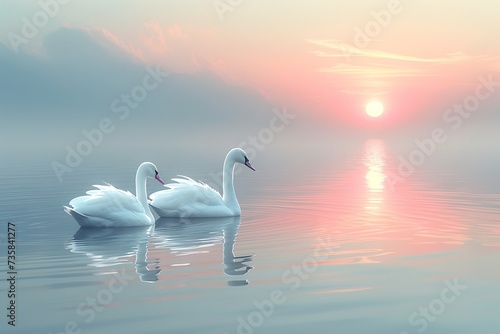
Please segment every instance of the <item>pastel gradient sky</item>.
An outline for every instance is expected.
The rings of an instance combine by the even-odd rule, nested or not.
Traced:
[[[407,124],[433,117],[472,92],[478,84],[478,78],[492,76],[500,80],[500,46],[498,42],[500,2],[493,0],[474,1],[470,0],[399,0],[346,1],[332,0],[303,1],[291,0],[254,1],[204,0],[135,1],[82,1],[74,0],[62,5],[35,37],[18,46],[22,53],[43,55],[44,37],[63,27],[84,31],[95,39],[116,45],[125,53],[147,64],[160,64],[171,72],[190,74],[205,71],[214,73],[228,83],[255,89],[273,104],[289,106],[318,119],[360,128],[374,126],[375,122],[389,126]],[[20,33],[25,17],[30,19],[41,8],[38,1],[9,1],[0,4],[0,16],[2,23],[1,43],[12,50],[9,32]],[[364,112],[365,104],[374,98],[385,105],[385,113],[381,119],[369,119]]]

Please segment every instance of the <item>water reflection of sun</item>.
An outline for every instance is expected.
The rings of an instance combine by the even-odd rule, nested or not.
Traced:
[[[366,172],[365,177],[365,181],[368,192],[367,193],[367,205],[364,207],[369,210],[378,210],[383,202],[383,194],[386,175],[384,174],[385,156],[384,143],[380,140],[371,139],[364,143],[363,161],[368,170]]]
[[[391,187],[389,181],[396,171],[395,160],[390,142],[372,139],[365,142],[354,151],[355,157],[344,166],[334,164],[326,166],[322,177],[312,176],[304,179],[304,183],[291,193],[288,185],[282,189],[282,193],[269,198],[261,198],[263,208],[272,209],[272,215],[284,230],[295,229],[296,235],[300,236],[297,242],[307,244],[308,240],[305,235],[312,236],[313,249],[322,249],[327,244],[331,249],[326,260],[317,262],[321,266],[378,263],[386,261],[397,261],[410,255],[419,255],[445,251],[463,244],[469,240],[463,223],[464,219],[450,201],[451,191],[442,192],[438,187],[415,181],[398,183],[396,187]],[[253,227],[252,231],[263,231],[257,238],[263,240],[269,237],[269,216],[262,220],[262,229]],[[281,203],[278,207],[269,203]]]

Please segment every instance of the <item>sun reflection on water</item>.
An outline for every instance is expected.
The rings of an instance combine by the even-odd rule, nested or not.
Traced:
[[[368,192],[367,197],[367,203],[365,207],[368,210],[378,210],[383,202],[383,195],[386,176],[384,173],[385,159],[385,147],[383,141],[374,139],[372,139],[365,142],[363,150],[363,163],[367,168],[365,176],[365,180]]]

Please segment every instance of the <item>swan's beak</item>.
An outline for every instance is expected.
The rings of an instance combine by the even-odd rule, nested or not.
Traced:
[[[166,183],[160,178],[159,174],[156,174],[155,177],[155,179],[159,181],[160,183],[164,185]]]
[[[254,171],[256,171],[254,167],[251,165],[250,161],[246,160],[248,161],[245,161],[245,165],[249,168]]]

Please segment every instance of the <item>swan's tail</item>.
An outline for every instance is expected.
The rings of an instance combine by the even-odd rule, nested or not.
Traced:
[[[73,209],[67,206],[62,206],[64,207],[64,211],[71,216],[73,216],[71,212],[73,211]]]
[[[89,221],[89,217],[84,214],[78,212],[74,210],[74,208],[63,206],[64,207],[64,211],[74,218],[80,226],[84,227],[87,226],[93,226],[91,221]]]

